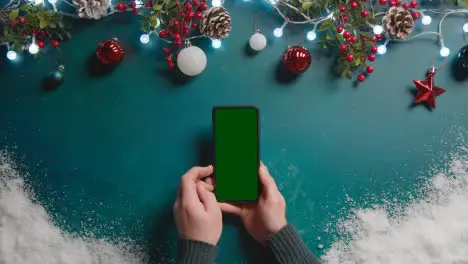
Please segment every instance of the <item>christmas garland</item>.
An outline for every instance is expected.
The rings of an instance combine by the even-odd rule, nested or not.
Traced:
[[[141,43],[148,43],[153,34],[168,44],[162,51],[167,54],[166,61],[169,68],[177,66],[185,74],[191,76],[198,75],[205,69],[207,61],[205,53],[199,48],[191,45],[191,40],[204,37],[212,39],[214,49],[219,47],[223,39],[229,36],[231,29],[231,18],[227,10],[222,7],[222,0],[212,0],[209,7],[205,0],[149,0],[144,3],[140,1],[111,3],[107,0],[60,0],[60,4],[76,9],[76,14],[71,14],[57,9],[57,0],[50,0],[46,3],[41,0],[34,0],[27,2],[13,0],[0,10],[0,21],[3,25],[3,34],[0,34],[0,45],[7,46],[7,57],[13,61],[24,49],[38,57],[47,45],[58,48],[62,40],[70,37],[69,30],[63,20],[63,16],[86,19],[98,19],[118,13],[131,12],[142,17],[141,28],[143,32],[140,38]],[[351,79],[356,71],[357,80],[362,82],[374,69],[372,62],[376,60],[378,54],[384,54],[388,43],[392,41],[403,41],[429,34],[436,35],[441,45],[440,56],[447,57],[451,51],[445,46],[441,24],[447,16],[457,14],[468,14],[468,9],[417,9],[418,3],[414,0],[407,2],[400,0],[379,0],[375,2],[363,0],[267,0],[285,22],[272,32],[277,37],[281,37],[285,27],[291,24],[312,25],[312,30],[307,33],[307,39],[318,43],[323,48],[337,48],[340,52],[338,57],[339,75]],[[292,46],[283,55],[283,66],[294,75],[306,70],[311,62],[311,57],[306,48],[299,46]],[[106,40],[99,45],[96,52],[98,58],[104,65],[113,66],[123,60],[124,52],[117,40]],[[416,35],[412,35],[416,20],[421,19],[423,25],[431,24],[430,14],[441,14],[438,32],[426,31]],[[265,48],[267,41],[260,28],[255,30],[249,41],[250,48],[257,53]],[[461,65],[466,73],[468,69],[468,56],[466,48],[460,52]],[[468,0],[459,0],[451,5],[468,5]],[[462,26],[464,32],[468,32],[468,22]]]

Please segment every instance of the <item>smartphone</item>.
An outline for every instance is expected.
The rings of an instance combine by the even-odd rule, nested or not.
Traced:
[[[256,107],[250,106],[235,106],[231,107],[214,107],[212,113],[214,145],[214,174],[215,194],[219,202],[242,203],[253,203],[258,200],[260,193],[260,186],[258,173],[260,161],[259,154],[259,111]]]

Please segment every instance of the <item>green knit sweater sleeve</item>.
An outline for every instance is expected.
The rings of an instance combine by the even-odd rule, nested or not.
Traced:
[[[320,262],[311,252],[308,248],[292,225],[288,224],[287,226],[282,229],[268,240],[266,245],[268,250],[271,251],[274,257],[279,264],[319,264]]]
[[[179,239],[178,244],[178,254],[176,260],[176,264],[214,264],[218,253],[218,249],[216,246],[203,242],[194,240],[186,239]]]

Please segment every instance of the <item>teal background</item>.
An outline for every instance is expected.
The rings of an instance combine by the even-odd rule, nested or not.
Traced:
[[[253,107],[244,107],[226,108],[215,108],[213,111],[214,155],[215,193],[218,201],[229,202],[236,202],[257,201],[259,194],[259,176],[258,172],[259,164],[259,132],[258,128],[259,114],[257,109]]]
[[[437,83],[448,91],[437,98],[437,110],[431,111],[421,105],[413,108],[412,79],[424,79],[426,70],[434,63],[440,65],[439,48],[433,37],[429,36],[407,43],[391,43],[388,52],[374,63],[375,71],[366,82],[354,87],[351,81],[336,78],[329,72],[336,58],[333,50],[322,50],[315,43],[305,41],[306,28],[292,26],[286,28],[284,38],[272,39],[272,31],[282,23],[263,2],[247,3],[234,1],[224,4],[231,12],[233,32],[218,50],[211,49],[208,42],[200,42],[208,57],[208,65],[204,73],[195,78],[182,80],[167,70],[162,54],[163,43],[152,37],[150,45],[140,45],[138,17],[131,14],[118,14],[101,20],[76,23],[71,40],[61,45],[62,56],[55,50],[46,50],[46,55],[35,62],[26,52],[18,62],[9,62],[2,56],[0,67],[0,135],[2,147],[10,150],[28,174],[28,180],[37,196],[61,227],[76,233],[88,233],[113,240],[128,238],[148,247],[153,263],[165,263],[175,255],[176,235],[171,209],[181,175],[192,166],[208,164],[211,133],[211,110],[213,106],[239,104],[256,105],[261,111],[261,158],[269,168],[287,201],[289,221],[295,224],[305,241],[316,254],[321,255],[316,237],[321,235],[325,251],[333,241],[333,228],[339,216],[347,213],[347,195],[359,206],[368,206],[365,201],[391,197],[404,198],[431,168],[444,163],[443,157],[455,148],[460,134],[467,122],[468,96],[467,82],[458,82],[454,79],[450,65],[459,49],[466,45],[460,32],[465,16],[451,16],[444,23],[445,43],[452,51],[447,64],[436,76]],[[245,234],[236,219],[227,218],[220,244],[221,252],[218,263],[243,263],[258,256],[258,248]],[[277,65],[287,45],[303,45],[312,52],[312,66],[293,83],[278,82]],[[117,36],[126,50],[125,60],[111,74],[97,74],[91,60],[98,42]],[[41,86],[42,79],[55,69],[55,61],[62,57],[66,65],[65,82],[55,91],[44,91]],[[245,54],[246,43],[253,32],[254,19],[269,39],[267,48],[255,56]],[[435,30],[439,19],[435,19],[429,29]]]

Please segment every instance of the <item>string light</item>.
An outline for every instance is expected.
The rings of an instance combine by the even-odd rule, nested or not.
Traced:
[[[463,31],[466,33],[468,33],[468,23],[465,23],[463,26]]]
[[[139,8],[143,6],[144,4],[142,0],[137,0],[135,1],[136,7],[137,8]]]
[[[443,46],[440,51],[440,55],[443,57],[447,57],[450,53],[450,52],[449,48],[448,48],[444,46]]]
[[[379,55],[380,54],[382,55],[386,53],[387,51],[386,45],[380,45],[377,47],[377,51]]]
[[[426,15],[424,15],[421,20],[421,21],[423,25],[428,25],[432,22],[432,18],[430,16]]]
[[[144,44],[150,43],[149,42],[150,38],[148,34],[142,34],[140,37],[140,42]]]
[[[212,6],[215,7],[220,7],[222,4],[221,0],[212,0]]]
[[[383,32],[383,27],[379,25],[375,25],[374,24],[373,29],[374,34],[379,35],[377,34],[382,34]]]
[[[57,0],[48,0],[49,3],[53,5],[57,3]]]
[[[39,50],[39,47],[34,43],[33,43],[29,46],[28,51],[32,54],[37,54]]]
[[[30,2],[34,2],[35,5],[39,5],[44,3],[44,1],[42,0],[34,0]]]
[[[275,28],[277,29],[274,29],[273,33],[275,37],[279,37],[278,38],[282,36],[283,32],[284,31],[280,28]]]
[[[221,47],[221,41],[217,39],[212,39],[212,44],[213,48],[217,49]]]
[[[318,35],[314,32],[316,31],[309,31],[307,34],[307,39],[311,41],[315,40],[317,36]]]
[[[6,56],[8,59],[13,61],[14,60],[17,58],[17,53],[15,51],[11,51],[11,50],[7,52]]]
[[[273,5],[279,4],[278,3],[278,1],[276,0],[268,0],[269,3]]]

